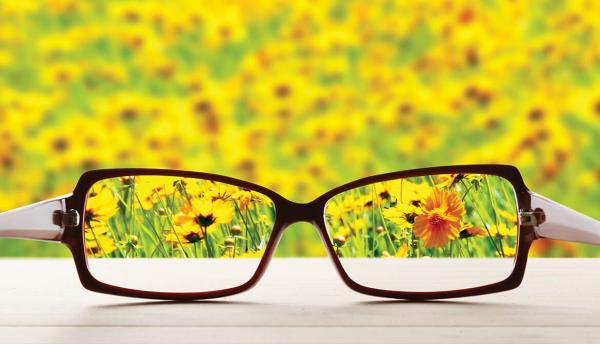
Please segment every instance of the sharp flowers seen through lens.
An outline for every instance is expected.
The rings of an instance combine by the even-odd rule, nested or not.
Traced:
[[[326,205],[327,228],[336,252],[350,278],[356,277],[353,271],[380,271],[378,275],[371,278],[361,278],[359,283],[369,286],[376,285],[382,289],[427,291],[451,289],[452,283],[439,283],[445,278],[452,278],[448,273],[469,274],[469,259],[498,258],[489,260],[491,270],[484,273],[474,272],[461,280],[464,285],[456,288],[479,286],[500,281],[510,275],[518,241],[516,196],[511,183],[501,177],[477,174],[446,174],[393,180],[367,185],[344,192],[332,198]],[[418,265],[426,271],[427,258],[436,258],[437,262],[428,273],[416,274],[422,281],[410,287],[415,280],[405,273]],[[373,269],[354,269],[355,264],[371,264]],[[391,258],[387,263],[377,259],[368,262],[357,258]],[[416,260],[405,259],[403,263],[390,263],[394,258],[421,258]],[[442,262],[443,258],[451,258],[455,261]],[[384,266],[389,270],[380,272]]]
[[[125,176],[100,181],[93,185],[87,195],[84,219],[85,231],[84,237],[86,253],[92,273],[97,272],[104,266],[119,264],[119,268],[137,266],[145,260],[173,259],[165,268],[181,266],[180,260],[195,258],[261,258],[273,228],[275,213],[273,202],[261,193],[232,185],[206,180],[164,176]],[[235,284],[222,287],[234,287],[248,279],[256,267],[248,268]],[[205,278],[217,279],[231,272],[226,266],[216,274]],[[119,285],[127,282],[108,276],[108,282]],[[207,272],[203,271],[188,271],[189,274],[201,275]],[[112,257],[115,263],[100,262]],[[187,281],[191,278],[183,276],[179,281]],[[200,286],[190,286],[195,292]],[[137,288],[146,289],[144,284]]]

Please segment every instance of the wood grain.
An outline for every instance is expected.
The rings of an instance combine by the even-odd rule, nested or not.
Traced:
[[[257,287],[246,293],[218,300],[187,303],[157,302],[98,294],[84,290],[79,283],[72,260],[5,259],[0,262],[0,343],[200,343],[204,342],[217,343],[304,343],[311,342],[334,343],[414,343],[504,343],[518,338],[518,343],[600,343],[600,259],[531,259],[523,285],[518,289],[503,293],[441,302],[408,302],[380,299],[357,294],[344,285],[328,259],[308,258],[304,259],[275,259]]]

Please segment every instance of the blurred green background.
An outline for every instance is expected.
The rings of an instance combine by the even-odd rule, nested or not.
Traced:
[[[71,191],[83,170],[112,167],[159,167],[220,173],[265,185],[296,201],[309,201],[334,186],[367,175],[418,167],[465,163],[508,163],[520,167],[530,188],[600,219],[600,27],[597,23],[600,3],[591,1],[289,1],[265,0],[214,2],[191,1],[24,1],[0,0],[0,212]],[[320,240],[311,226],[294,226],[284,237],[277,254],[285,256],[324,254]],[[67,256],[68,252],[59,245],[5,239],[0,241],[0,256]],[[544,241],[534,244],[534,256],[600,256],[600,250],[589,246]]]

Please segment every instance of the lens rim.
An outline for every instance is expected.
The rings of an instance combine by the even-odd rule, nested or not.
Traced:
[[[526,265],[529,248],[536,237],[533,225],[518,224],[518,245],[513,272],[505,280],[485,286],[466,289],[434,292],[405,292],[372,288],[355,283],[345,272],[329,238],[324,219],[326,202],[332,197],[350,189],[386,180],[413,177],[430,174],[440,174],[463,173],[496,175],[504,178],[511,183],[516,193],[519,211],[531,209],[531,196],[517,168],[509,165],[486,165],[460,165],[426,168],[387,173],[363,178],[337,187],[325,193],[309,203],[299,204],[288,200],[271,190],[256,184],[229,177],[208,173],[159,169],[140,169],[134,168],[97,170],[84,173],[79,180],[71,197],[65,200],[67,209],[75,210],[83,214],[87,192],[94,183],[103,179],[135,175],[156,175],[206,179],[252,189],[265,195],[273,201],[276,211],[276,217],[272,233],[263,256],[256,271],[249,281],[237,287],[207,292],[186,293],[152,292],[117,287],[100,282],[93,277],[87,268],[83,234],[83,224],[65,227],[61,242],[69,247],[72,252],[81,283],[87,289],[101,293],[142,298],[169,300],[190,300],[216,298],[240,293],[250,289],[259,281],[273,255],[274,250],[284,230],[289,224],[300,221],[306,221],[316,225],[327,251],[344,283],[353,290],[360,293],[381,297],[412,300],[440,299],[470,296],[499,292],[516,288],[522,281]]]
[[[265,207],[271,208],[276,218],[276,211],[274,201],[261,193],[252,189],[244,188],[227,183],[218,182],[206,179],[190,178],[186,178],[178,176],[171,176],[141,175],[127,176],[136,178],[135,184],[139,184],[138,177],[143,178],[147,178],[146,181],[163,185],[170,184],[184,179],[189,183],[194,184],[196,180],[201,185],[206,182],[212,183],[215,187],[226,186],[234,186],[236,190],[249,190],[267,199],[263,202]],[[104,283],[115,286],[126,288],[127,284],[119,283],[115,282],[113,278],[106,276],[102,278],[100,273],[91,262],[108,261],[117,261],[124,258],[114,258],[104,255],[97,257],[89,253],[90,241],[84,239],[84,248],[86,248],[86,265],[93,277]],[[86,194],[86,200],[84,205],[84,209],[88,210],[88,202],[91,192],[100,190],[107,183],[113,186],[118,193],[121,190],[118,181],[119,177],[97,180],[88,190]],[[223,284],[224,287],[229,288],[235,287],[244,283],[255,273],[258,264],[250,272],[248,277],[240,278],[237,283]],[[217,259],[220,260],[231,260],[230,256],[223,255],[223,256],[218,255],[214,257],[209,257],[197,256],[196,259],[202,259],[206,262]],[[266,249],[267,242],[271,237],[269,233],[272,229],[275,218],[272,218],[272,224],[270,220],[269,229],[261,247]],[[121,235],[125,235],[129,234],[129,228],[112,229]],[[162,289],[138,287],[130,289],[154,291],[160,291]],[[218,288],[198,288],[195,290],[211,291],[220,289]],[[167,259],[178,258],[172,255],[166,254],[164,257],[155,257]],[[255,261],[259,262],[264,254],[264,250],[261,255],[254,257]],[[175,198],[185,197],[176,192]],[[154,216],[148,215],[149,209],[143,209],[147,216]],[[84,237],[85,239],[86,224],[84,221]],[[113,216],[117,218],[120,216],[118,212]],[[166,288],[162,291],[169,291],[170,288]],[[176,214],[170,214],[171,218]],[[244,276],[249,272],[248,268]],[[151,257],[145,257],[147,260]],[[114,185],[115,182],[119,185]],[[121,197],[126,197],[122,194]],[[137,259],[138,257],[132,258]]]
[[[333,243],[328,239],[327,248],[329,255],[333,261],[339,274],[348,287],[360,293],[381,297],[411,300],[424,300],[454,298],[488,294],[514,289],[520,285],[523,279],[530,247],[536,236],[533,225],[525,225],[518,219],[517,229],[518,233],[517,240],[518,244],[512,272],[508,277],[501,281],[477,287],[443,291],[424,292],[388,290],[369,287],[358,283],[351,279],[345,271],[339,258],[335,253]],[[486,164],[484,165],[460,165],[425,168],[381,174],[356,180],[338,187],[320,196],[315,202],[320,202],[323,207],[323,215],[319,220],[317,224],[322,232],[322,236],[329,237],[326,227],[325,212],[325,206],[328,200],[343,192],[366,185],[390,180],[441,174],[463,173],[470,174],[483,174],[501,177],[507,180],[512,186],[515,192],[517,203],[517,209],[521,211],[531,208],[531,196],[518,169],[514,166],[506,165]]]
[[[331,201],[337,197],[344,197],[345,194],[364,187],[369,187],[382,183],[403,180],[411,182],[410,178],[431,177],[441,176],[450,174],[444,173],[435,174],[421,175],[411,177],[386,179],[370,184],[363,184],[355,188],[351,188],[334,195],[325,202],[324,217],[325,226],[329,241],[335,249],[334,239],[329,227],[326,214],[327,207]],[[475,284],[469,287],[458,289],[457,290],[482,287],[502,281],[511,275],[515,268],[515,264],[519,245],[519,231],[520,226],[517,223],[517,232],[515,246],[515,256],[511,257],[512,268],[509,274],[498,280],[491,283]],[[518,202],[517,192],[512,183],[506,178],[492,174],[474,173],[463,173],[466,175],[487,177],[487,176],[500,178],[505,182],[509,184],[514,197],[515,213],[516,218],[518,219]],[[362,283],[358,282],[350,276],[351,274],[342,262],[339,255],[335,252],[335,256],[339,262],[340,261],[342,268],[348,277],[350,279],[355,283],[364,287],[369,287],[364,281]],[[416,292],[429,294],[439,292],[435,290],[431,291],[427,290],[419,291],[412,291],[408,290],[394,289],[394,291],[405,293],[414,293]],[[349,259],[353,258],[376,259],[384,259],[380,257],[349,257]],[[475,259],[480,258],[487,258],[494,259],[490,257],[470,257]],[[452,257],[439,257],[442,259],[454,258]],[[447,290],[441,290],[442,292],[451,291],[451,289]],[[420,258],[405,258],[408,259],[422,259]],[[382,290],[382,288],[370,288]],[[503,257],[498,258],[503,260]],[[434,186],[428,186],[432,188]]]
[[[82,175],[76,186],[72,196],[66,200],[67,208],[77,210],[80,214],[84,214],[85,210],[87,195],[92,186],[99,181],[114,178],[130,176],[157,176],[208,180],[221,183],[228,184],[258,192],[269,198],[272,202],[275,212],[275,220],[271,235],[267,240],[265,251],[250,279],[243,284],[224,289],[198,292],[170,292],[150,291],[126,288],[103,282],[94,277],[87,263],[87,255],[85,251],[84,222],[73,228],[66,228],[62,240],[70,249],[74,257],[76,266],[81,283],[88,290],[109,294],[142,298],[170,300],[189,300],[213,298],[236,294],[249,289],[256,284],[264,272],[265,268],[273,253],[280,234],[276,229],[282,227],[278,216],[279,206],[283,203],[284,199],[276,193],[264,187],[248,182],[224,176],[208,173],[159,169],[127,169],[112,169],[88,171]]]

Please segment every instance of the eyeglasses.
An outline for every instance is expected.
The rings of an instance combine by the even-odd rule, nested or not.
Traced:
[[[498,292],[515,288],[522,282],[530,245],[539,237],[600,245],[600,222],[529,191],[516,167],[501,165],[468,165],[430,168],[390,173],[364,178],[336,188],[307,204],[294,203],[266,188],[247,182],[214,174],[152,169],[117,169],[86,172],[81,177],[73,193],[0,214],[0,236],[63,242],[72,251],[82,286],[96,292],[143,298],[182,300],[214,298],[243,292],[256,284],[265,270],[286,227],[292,223],[302,221],[310,222],[318,229],[329,255],[345,283],[356,292],[377,296],[404,299],[432,299],[470,296]]]

